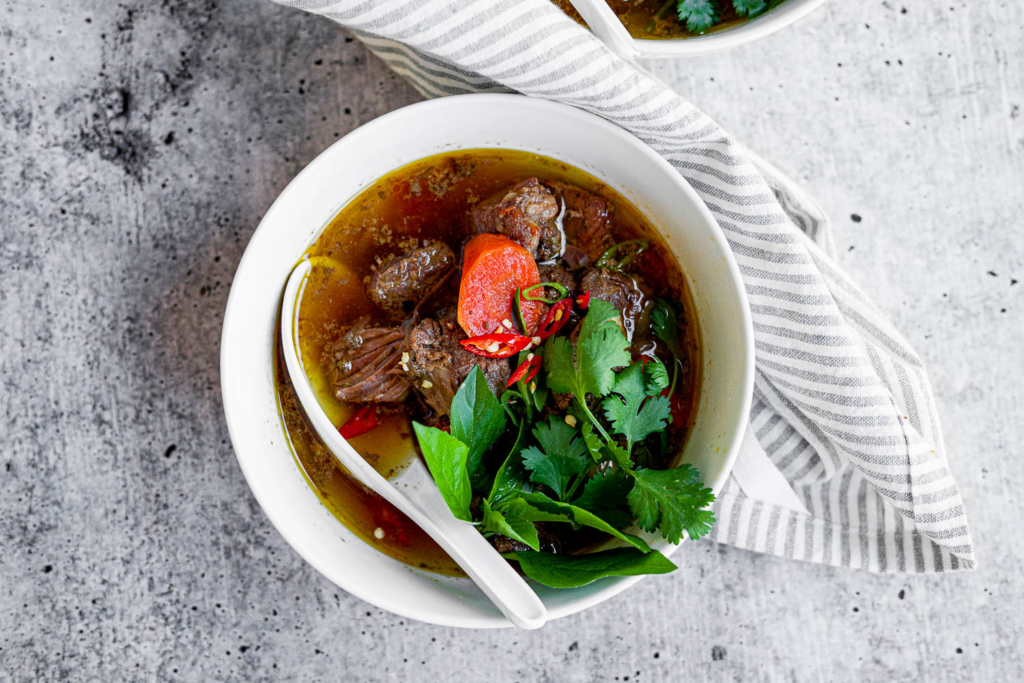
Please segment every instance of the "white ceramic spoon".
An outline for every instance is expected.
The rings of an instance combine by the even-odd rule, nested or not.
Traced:
[[[303,369],[298,350],[298,325],[297,304],[311,269],[309,261],[304,259],[294,269],[286,285],[281,314],[281,339],[286,366],[298,399],[317,433],[334,456],[353,476],[400,510],[429,535],[466,573],[513,624],[523,629],[538,629],[547,621],[547,611],[542,601],[524,580],[472,525],[454,517],[437,488],[425,464],[418,457],[393,480],[387,480],[359,455],[340,434],[320,405]]]
[[[636,59],[641,53],[626,28],[604,0],[570,0],[571,4],[575,7],[594,34],[610,49],[623,58],[629,60]]]

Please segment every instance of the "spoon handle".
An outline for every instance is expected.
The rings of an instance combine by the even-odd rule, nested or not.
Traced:
[[[282,347],[286,366],[299,402],[318,435],[335,458],[353,476],[400,510],[441,546],[513,624],[525,629],[536,629],[544,625],[548,616],[544,604],[532,589],[471,524],[456,519],[451,513],[423,463],[416,459],[401,477],[402,491],[382,476],[341,436],[320,405],[303,369],[298,350],[297,302],[311,269],[310,262],[303,260],[293,271],[285,288],[280,322]]]
[[[636,59],[640,54],[635,42],[623,24],[604,0],[570,0],[574,8],[578,11],[594,34],[610,49],[621,57],[628,60]]]

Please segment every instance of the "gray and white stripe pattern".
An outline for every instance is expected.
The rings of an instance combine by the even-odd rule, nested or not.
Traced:
[[[713,540],[733,546],[797,559],[884,572],[934,572],[974,567],[975,561],[960,493],[950,474],[931,390],[922,362],[904,339],[837,265],[830,226],[823,212],[792,182],[737,143],[711,119],[659,81],[615,55],[546,0],[278,0],[283,4],[321,14],[344,25],[427,98],[471,92],[511,92],[558,101],[592,112],[630,131],[666,158],[704,199],[723,229],[739,263],[753,313],[757,359],[756,384],[750,428],[771,464],[780,471],[802,505],[788,507],[758,499],[756,491],[732,478],[718,497]]]

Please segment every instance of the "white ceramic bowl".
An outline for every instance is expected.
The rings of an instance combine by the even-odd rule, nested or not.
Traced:
[[[825,2],[825,0],[788,0],[779,6],[755,18],[723,30],[685,39],[635,40],[641,58],[666,58],[707,53],[729,48],[752,41],[772,33],[800,19]]]
[[[508,148],[544,154],[583,169],[622,193],[658,227],[691,283],[704,345],[703,387],[694,430],[688,439],[682,459],[696,465],[711,488],[720,490],[732,466],[746,422],[753,381],[753,349],[751,321],[738,270],[721,230],[698,196],[664,160],[637,139],[603,119],[570,107],[520,96],[495,94],[450,97],[408,106],[370,122],[332,145],[304,169],[275,201],[251,239],[234,278],[225,315],[221,349],[222,392],[228,428],[244,476],[269,519],[298,553],[339,587],[383,609],[411,618],[448,626],[507,627],[509,622],[468,579],[439,576],[406,566],[366,544],[335,519],[308,486],[290,450],[279,418],[273,382],[272,357],[278,301],[288,274],[301,255],[350,199],[383,175],[405,164],[437,153],[474,148]],[[574,590],[537,589],[553,618],[575,613],[611,597],[637,582],[641,577],[605,579]],[[662,541],[659,546],[667,555],[676,549]]]

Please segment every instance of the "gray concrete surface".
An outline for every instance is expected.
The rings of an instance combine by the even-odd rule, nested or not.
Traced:
[[[796,26],[742,49],[653,67],[748,144],[805,184],[835,219],[843,263],[896,321],[928,362],[981,562],[977,572],[938,577],[880,576],[788,562],[700,542],[680,552],[681,572],[643,584],[606,604],[533,633],[460,631],[410,623],[349,597],[306,566],[271,527],[245,485],[227,439],[218,390],[218,344],[222,314],[234,269],[261,216],[290,179],[336,137],[418,96],[334,25],[257,0],[63,3],[5,0],[0,3],[0,608],[0,681],[60,680],[643,681],[1008,681],[1024,679],[1021,645],[1024,616],[1021,447],[1024,370],[1024,232],[1019,212],[1024,199],[1024,5],[1006,0],[865,2],[834,0]]]

